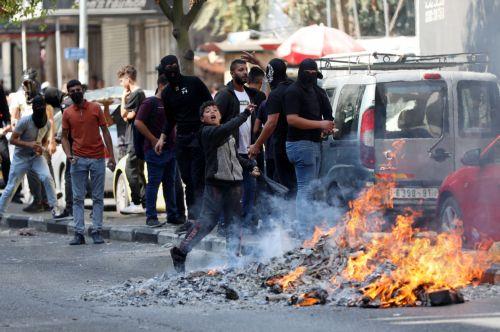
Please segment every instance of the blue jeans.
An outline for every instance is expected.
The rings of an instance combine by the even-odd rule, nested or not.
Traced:
[[[57,201],[54,186],[54,182],[46,160],[43,156],[34,156],[28,157],[20,156],[14,152],[13,160],[12,161],[7,184],[0,198],[0,215],[4,214],[7,206],[11,201],[18,187],[22,181],[24,176],[30,171],[32,171],[37,175],[44,187],[47,195],[47,199],[50,207],[56,207]]]
[[[307,210],[312,206],[307,202],[310,202],[312,198],[312,194],[310,185],[312,181],[318,178],[319,174],[321,158],[321,143],[305,140],[286,143],[286,150],[288,158],[295,168],[295,172],[297,180],[296,215],[297,219],[301,222],[306,220],[307,216],[310,215]]]
[[[243,169],[243,183],[242,190],[243,188],[242,199],[242,211],[243,215],[244,227],[248,226],[252,219],[254,214],[254,208],[256,191],[257,185],[256,178],[251,175],[251,170],[247,170]],[[248,159],[248,155],[244,154],[240,154],[240,157]],[[263,170],[260,171],[263,172]]]
[[[75,225],[75,232],[83,235],[85,230],[84,217],[84,201],[87,190],[86,187],[89,176],[90,176],[90,181],[92,200],[93,204],[92,211],[93,232],[102,230],[104,205],[103,201],[104,195],[105,173],[105,158],[95,159],[91,158],[75,157],[75,163],[71,165],[71,173],[73,200],[73,214]]]
[[[164,198],[167,211],[167,219],[170,220],[177,218],[176,193],[175,187],[176,169],[176,161],[174,151],[164,150],[159,156],[151,149],[145,152],[145,160],[147,165],[148,177],[146,188],[146,215],[148,220],[153,219],[157,219],[157,212],[156,208],[158,191],[161,183],[162,185]]]

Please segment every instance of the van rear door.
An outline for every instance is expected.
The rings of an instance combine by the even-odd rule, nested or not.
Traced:
[[[383,83],[377,83],[375,105],[375,178],[395,179],[396,187],[393,193],[395,205],[422,205],[423,207],[434,208],[438,193],[438,189],[442,181],[453,169],[453,159],[452,120],[450,116],[449,88],[444,80],[433,78],[433,79],[414,81],[399,81]]]

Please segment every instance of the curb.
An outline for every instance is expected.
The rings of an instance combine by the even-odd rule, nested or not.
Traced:
[[[114,226],[104,225],[101,234],[103,238],[116,241],[146,243],[157,244],[163,246],[172,246],[180,243],[181,237],[171,231],[168,231],[162,228],[151,228],[144,226],[132,226],[122,225]],[[0,220],[0,226],[16,229],[25,228],[32,228],[40,232],[45,232],[66,235],[70,235],[74,234],[74,227],[72,221],[67,220],[55,221],[51,219],[45,219],[37,216],[33,217],[32,216],[10,215],[6,214]],[[209,252],[225,252],[225,240],[210,235],[201,241],[196,249]],[[86,227],[86,234],[90,235],[91,231],[91,227]]]

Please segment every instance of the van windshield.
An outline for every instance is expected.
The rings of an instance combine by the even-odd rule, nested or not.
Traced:
[[[441,136],[443,129],[443,123],[444,113],[447,106],[447,96],[446,83],[443,81],[419,81],[415,82],[398,82],[382,83],[377,85],[376,99],[377,119],[377,132],[376,134],[378,138],[433,138]]]

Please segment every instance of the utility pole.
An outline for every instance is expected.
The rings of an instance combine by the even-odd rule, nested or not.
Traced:
[[[389,37],[389,11],[388,4],[387,0],[383,0],[384,19],[385,27],[385,36],[388,37]]]
[[[331,7],[331,0],[326,0],[326,4],[327,18],[327,25],[328,27],[332,27]]]
[[[62,70],[61,49],[61,41],[60,24],[60,20],[58,16],[56,19],[55,46],[56,46],[56,61],[57,83],[57,88],[62,89]]]
[[[23,71],[26,71],[27,69],[27,51],[28,53],[27,46],[26,26],[26,22],[24,18],[21,24],[21,31],[22,59],[22,65]]]
[[[79,60],[78,65],[78,78],[82,84],[88,84],[88,74],[89,70],[88,61],[88,45],[87,22],[87,0],[80,0],[79,3],[79,48],[85,49],[85,57]]]

